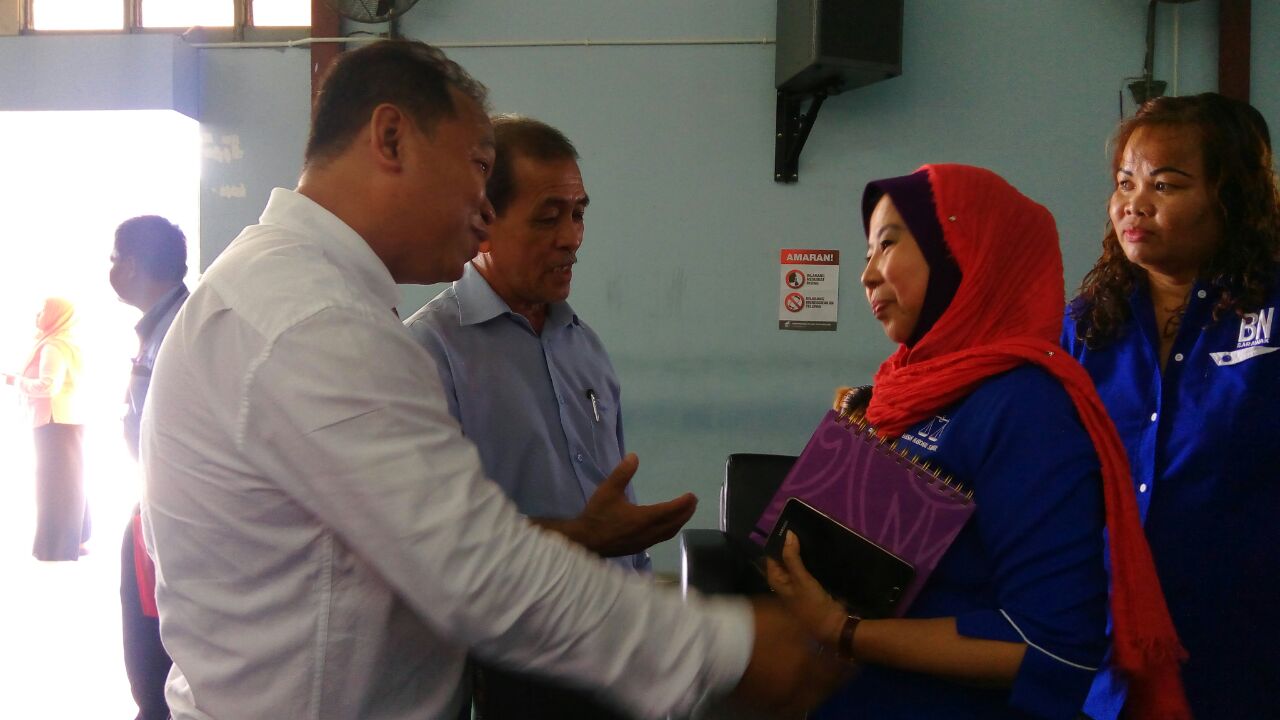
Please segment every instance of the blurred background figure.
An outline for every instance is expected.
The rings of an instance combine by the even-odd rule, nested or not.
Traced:
[[[74,306],[67,299],[47,298],[36,318],[36,341],[20,374],[3,374],[4,383],[16,387],[28,406],[34,430],[37,519],[33,555],[41,561],[75,561],[84,552],[83,543],[89,539],[91,526],[83,480],[83,423],[77,396],[77,386],[82,373],[81,351],[73,335],[77,320]]]
[[[183,280],[187,272],[187,240],[181,229],[162,216],[149,215],[131,218],[117,226],[111,259],[109,281],[120,300],[144,313],[135,327],[138,343],[127,390],[124,435],[129,450],[135,460],[139,457],[139,438],[141,417],[156,356],[173,319],[190,294]],[[125,667],[133,697],[139,709],[136,720],[164,720],[170,716],[163,689],[172,662],[161,643],[155,599],[155,567],[143,544],[139,507],[135,505],[122,542],[120,598]]]

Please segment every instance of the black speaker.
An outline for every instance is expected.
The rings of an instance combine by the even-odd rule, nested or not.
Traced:
[[[904,0],[778,0],[776,41],[775,84],[778,90],[789,93],[824,92],[829,95],[901,75]]]

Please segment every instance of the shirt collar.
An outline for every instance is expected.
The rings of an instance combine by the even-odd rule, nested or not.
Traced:
[[[281,226],[290,229],[321,248],[332,260],[334,264],[360,288],[370,293],[375,303],[388,309],[394,308],[399,302],[399,291],[388,269],[363,238],[348,225],[327,209],[300,193],[282,188],[274,188],[260,219],[260,224]]]
[[[143,340],[148,338],[160,321],[173,307],[180,299],[188,296],[189,292],[185,285],[180,282],[164,295],[146,312],[135,326],[135,330],[139,338]]]
[[[518,316],[500,296],[495,292],[487,281],[471,263],[467,263],[462,277],[453,284],[455,295],[458,303],[460,324],[464,326],[480,324],[502,315]],[[547,325],[559,327],[578,323],[578,318],[567,302],[558,302],[550,305],[548,310]]]
[[[1198,278],[1194,282],[1187,299],[1187,310],[1183,317],[1199,307],[1207,304],[1211,305],[1216,303],[1223,290],[1202,278]],[[1149,307],[1152,302],[1149,278],[1144,274],[1139,274],[1129,295],[1129,301],[1132,308]]]

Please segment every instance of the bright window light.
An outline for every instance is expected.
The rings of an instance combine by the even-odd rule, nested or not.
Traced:
[[[260,27],[309,27],[311,23],[311,0],[252,0],[253,14],[253,25]]]
[[[48,295],[65,295],[95,318],[85,324],[86,342],[115,348],[102,354],[113,361],[127,360],[137,348],[132,329],[138,312],[118,302],[107,280],[114,229],[123,220],[140,214],[163,214],[181,227],[188,239],[188,267],[193,270],[199,266],[199,183],[201,143],[198,122],[179,113],[166,110],[84,112],[0,112],[0,156],[4,156],[6,171],[0,173],[0,197],[5,198],[5,212],[0,217],[0,238],[24,238],[24,242],[5,242],[5,259],[0,266],[0,372],[11,372],[13,355],[25,352],[31,336],[32,308]],[[122,392],[119,367],[110,372],[106,390],[115,413]],[[0,396],[0,417],[11,410]],[[74,198],[75,212],[66,212]],[[109,363],[93,363],[97,369]]]
[[[141,0],[141,23],[143,27],[154,28],[184,28],[196,26],[209,27],[231,27],[234,23],[234,2],[230,0]],[[97,0],[102,3],[109,0]]]
[[[108,280],[114,229],[123,219],[142,214],[162,214],[178,224],[189,239],[189,267],[198,267],[201,141],[198,122],[171,110],[100,112],[0,112],[0,196],[4,212],[0,212],[0,372],[21,372],[34,345],[34,315],[45,297],[60,295],[73,301],[81,318],[78,330],[84,370],[79,387],[85,419],[84,448],[85,488],[94,527],[87,554],[75,563],[40,563],[30,556],[36,516],[32,426],[13,388],[0,384],[0,570],[6,587],[29,590],[0,595],[4,647],[0,670],[7,683],[0,697],[0,717],[102,718],[132,716],[138,711],[130,696],[121,651],[119,590],[121,537],[142,489],[139,473],[126,448],[120,422],[124,393],[138,340],[133,328],[141,313],[117,300]],[[66,675],[43,669],[65,665],[69,647],[87,670],[76,677],[74,691],[68,692]]]
[[[122,30],[124,26],[124,4],[118,1],[104,0],[33,0],[31,16],[31,27],[36,30]]]

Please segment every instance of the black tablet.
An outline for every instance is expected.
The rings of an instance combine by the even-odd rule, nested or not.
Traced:
[[[787,530],[795,533],[799,541],[801,558],[806,568],[831,595],[865,618],[891,617],[903,593],[915,574],[913,566],[880,546],[797,498],[789,498],[766,544],[765,553],[779,560]]]

